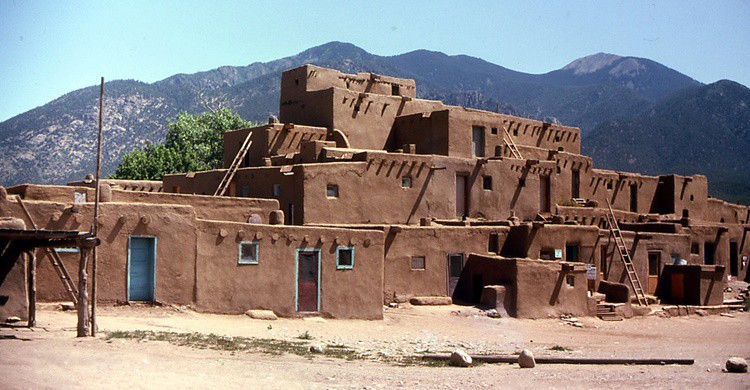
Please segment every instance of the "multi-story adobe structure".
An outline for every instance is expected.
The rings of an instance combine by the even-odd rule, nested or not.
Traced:
[[[336,317],[381,318],[382,303],[417,296],[449,296],[476,303],[484,285],[507,284],[512,315],[538,317],[568,312],[578,315],[593,314],[586,289],[596,289],[601,280],[631,284],[614,234],[620,237],[645,292],[684,304],[720,304],[726,275],[747,280],[749,208],[709,197],[706,176],[649,176],[594,168],[593,159],[580,154],[581,138],[577,128],[417,99],[415,81],[365,73],[353,75],[305,64],[282,74],[280,117],[263,126],[226,132],[223,169],[168,175],[159,183],[109,181],[103,201],[102,245],[108,278],[101,294],[103,301],[139,298],[191,305],[207,311],[238,312],[255,308],[271,309],[282,315],[316,312]],[[90,184],[82,182],[65,187],[24,185],[10,188],[0,202],[0,215],[23,216],[10,199],[16,194],[50,228],[77,228],[87,217],[91,203],[70,206],[75,191],[93,195]],[[143,254],[140,264],[150,282],[133,287],[134,252]],[[53,286],[54,274],[47,270],[42,297],[60,299],[64,291]],[[674,277],[671,264],[687,263],[692,276]],[[495,265],[486,259],[539,259]],[[463,271],[473,252],[476,258],[470,275]],[[619,222],[619,230],[609,229],[608,214]]]

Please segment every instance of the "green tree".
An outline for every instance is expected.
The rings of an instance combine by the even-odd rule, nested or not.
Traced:
[[[222,108],[214,111],[198,114],[179,113],[175,121],[168,124],[168,131],[165,144],[161,145],[148,144],[142,149],[136,149],[123,155],[122,161],[111,178],[139,180],[161,180],[164,175],[174,173],[202,171],[222,167],[223,141],[223,133],[227,131],[252,126],[250,122],[245,121],[237,114],[226,108]]]

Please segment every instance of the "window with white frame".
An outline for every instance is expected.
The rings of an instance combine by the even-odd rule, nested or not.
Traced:
[[[258,257],[259,251],[258,242],[255,241],[251,242],[248,241],[239,243],[238,254],[238,264],[258,264]]]
[[[337,269],[353,269],[354,261],[354,247],[338,247],[337,250]]]

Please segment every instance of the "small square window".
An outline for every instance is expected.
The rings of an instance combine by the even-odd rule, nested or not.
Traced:
[[[571,287],[575,286],[575,276],[573,275],[566,275],[566,285]]]
[[[352,269],[354,264],[354,248],[350,247],[338,247],[337,250],[337,269]]]
[[[238,263],[241,264],[258,264],[258,242],[242,242],[239,244]]]
[[[691,194],[690,197],[690,201],[694,201],[694,195]]]
[[[339,196],[339,189],[338,185],[330,184],[328,185],[327,186],[327,197],[332,198],[338,198]]]
[[[273,184],[272,191],[274,197],[280,197],[281,195],[281,185],[279,184]]]
[[[483,189],[486,190],[491,190],[493,189],[492,182],[492,177],[490,176],[483,176]]]
[[[415,256],[411,258],[411,269],[414,270],[424,270],[426,265],[425,257],[423,256]]]
[[[491,134],[496,135],[498,134],[498,129],[496,127],[492,127],[494,128],[491,128]]]
[[[400,90],[399,85],[392,85],[391,88],[392,86],[391,94],[395,96],[400,95]]]
[[[612,181],[608,181],[606,187],[608,190],[612,190],[613,189],[613,185]]]
[[[518,136],[518,128],[514,128],[516,129],[513,129],[513,136]]]
[[[692,243],[691,248],[691,254],[699,254],[699,244],[697,243]]]
[[[411,188],[412,186],[412,179],[409,177],[402,177],[401,182],[401,187],[404,188]]]

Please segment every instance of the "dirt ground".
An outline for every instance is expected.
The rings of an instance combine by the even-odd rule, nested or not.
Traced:
[[[653,316],[635,318],[619,322],[607,322],[594,318],[580,318],[583,328],[564,325],[557,319],[534,320],[494,319],[481,315],[476,309],[460,306],[387,308],[383,321],[329,320],[315,318],[269,321],[255,320],[243,315],[219,315],[194,312],[186,308],[141,306],[99,307],[99,335],[95,338],[75,339],[76,313],[61,311],[58,304],[40,305],[37,329],[0,327],[0,388],[160,388],[164,386],[187,388],[521,388],[531,387],[578,388],[583,386],[617,388],[750,388],[750,374],[732,374],[721,371],[729,356],[750,357],[750,313],[735,312],[733,317],[722,316],[661,318]],[[537,356],[628,357],[694,358],[696,364],[689,366],[666,365],[659,366],[538,365],[533,369],[521,369],[515,364],[484,364],[469,368],[425,365],[418,358],[404,364],[397,364],[398,358],[432,352],[448,352],[458,347],[474,354],[512,354],[527,348]],[[352,360],[318,355],[278,354],[208,349],[140,338],[109,338],[110,331],[139,331],[214,334],[228,337],[283,340],[296,343],[346,346],[365,357]]]

